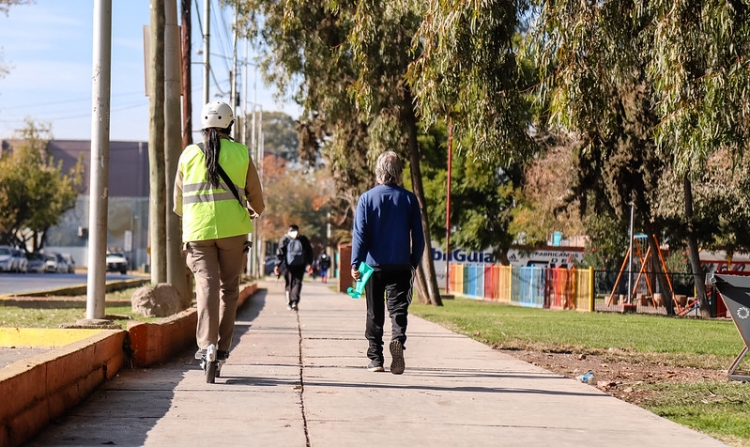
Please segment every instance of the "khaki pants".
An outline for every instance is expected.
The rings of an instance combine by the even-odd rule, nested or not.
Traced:
[[[203,241],[194,241],[186,243],[187,255],[186,263],[195,276],[197,308],[197,318],[196,339],[199,349],[206,349],[209,344],[215,344],[219,350],[228,352],[231,347],[239,292],[239,281],[242,272],[246,235]]]

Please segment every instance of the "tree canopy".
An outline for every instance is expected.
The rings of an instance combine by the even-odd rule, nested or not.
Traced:
[[[444,122],[453,121],[456,145],[453,199],[463,201],[461,210],[452,210],[453,240],[471,247],[493,243],[502,248],[520,235],[533,243],[544,241],[551,231],[586,232],[605,264],[616,263],[613,257],[626,246],[630,210],[635,209],[635,227],[670,243],[688,244],[693,271],[699,284],[698,247],[723,246],[729,251],[747,249],[745,176],[749,105],[750,7],[735,0],[630,2],[617,0],[594,2],[527,0],[514,2],[490,1],[315,1],[236,0],[248,14],[247,35],[259,35],[267,78],[278,83],[305,108],[298,124],[302,160],[312,160],[321,153],[334,179],[333,221],[346,227],[358,195],[372,185],[372,161],[384,149],[394,149],[409,159],[412,185],[429,217],[430,233],[443,234],[446,174]]]
[[[78,192],[76,187],[82,183],[83,161],[80,157],[77,166],[66,173],[62,171],[62,161],[56,162],[47,152],[47,144],[50,138],[48,126],[28,120],[26,127],[19,132],[18,138],[11,148],[3,152],[0,161],[0,210],[0,242],[6,244],[27,248],[27,243],[32,241],[33,251],[43,246],[45,232],[57,223],[64,212],[74,207]]]

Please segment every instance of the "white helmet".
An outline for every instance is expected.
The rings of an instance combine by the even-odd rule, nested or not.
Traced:
[[[231,107],[226,103],[219,101],[214,101],[204,105],[201,112],[201,121],[202,129],[215,128],[225,129],[230,126],[234,119]]]

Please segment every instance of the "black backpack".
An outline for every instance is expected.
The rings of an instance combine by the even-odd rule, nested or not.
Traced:
[[[331,266],[331,261],[327,254],[322,254],[320,258],[319,263],[320,268],[327,269]]]
[[[296,266],[305,265],[305,257],[304,248],[302,243],[299,238],[295,238],[290,240],[287,245],[286,250],[286,264],[289,266]]]

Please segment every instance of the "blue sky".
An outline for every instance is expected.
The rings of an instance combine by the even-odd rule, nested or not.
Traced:
[[[93,0],[35,0],[31,5],[12,6],[7,17],[0,12],[0,42],[2,61],[11,72],[0,78],[0,138],[9,138],[24,125],[25,117],[51,124],[54,139],[90,139],[91,134],[93,29]],[[144,79],[143,26],[150,22],[149,0],[113,0],[112,39],[112,71],[110,140],[148,141],[148,99],[145,95]],[[233,11],[220,9],[218,0],[212,0],[211,41],[211,65],[216,81],[211,80],[210,95],[212,100],[228,101],[230,88],[229,77],[232,52],[231,24]],[[199,112],[203,96],[203,76],[202,55],[198,53],[202,46],[198,15],[202,21],[204,0],[193,2],[192,83],[194,116]],[[275,90],[258,81],[250,65],[247,100],[252,102],[255,97],[265,111],[281,110],[297,118],[300,108],[289,101],[284,103],[275,99]],[[238,55],[240,59],[244,56],[244,41],[240,41]],[[242,81],[238,86],[244,99]],[[253,84],[258,88],[254,94]]]

